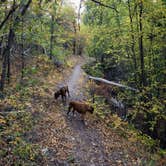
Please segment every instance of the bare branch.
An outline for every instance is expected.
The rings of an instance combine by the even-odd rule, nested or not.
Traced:
[[[1,22],[0,26],[0,30],[8,20],[9,18],[15,11],[18,7],[18,5],[16,6],[12,6],[11,10],[9,12],[2,22]]]
[[[24,55],[28,56],[28,52],[32,49],[30,48],[26,49],[23,53]]]
[[[21,14],[23,16],[30,5],[32,1],[33,0],[29,0],[26,5],[24,5],[22,9]]]
[[[101,6],[115,10],[118,14],[120,12],[113,6],[108,5],[96,0],[90,0],[93,2],[100,5]]]
[[[14,1],[11,9],[7,15],[1,23],[0,26],[0,30],[8,20],[10,17],[16,10],[19,6],[20,5],[15,5],[15,1]],[[32,1],[33,0],[29,0],[26,4],[27,5],[24,5],[21,9],[21,16],[23,16],[28,8]],[[16,19],[17,20],[19,16],[17,16]]]

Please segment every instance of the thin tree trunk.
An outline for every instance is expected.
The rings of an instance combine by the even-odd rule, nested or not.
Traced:
[[[137,8],[138,4],[136,3],[139,3],[135,0],[134,1],[134,5],[137,7],[135,7],[136,21],[136,27],[138,34],[139,32],[139,24],[138,11],[138,6]]]
[[[10,83],[11,71],[11,66],[10,53],[11,48],[10,48],[7,58],[7,83],[9,84]]]
[[[2,49],[3,45],[3,37],[4,39],[3,35],[0,42],[0,55],[2,56],[3,51],[3,47]],[[0,57],[0,59],[2,58],[3,57]]]
[[[73,25],[75,37],[73,41],[73,54],[76,55],[77,53],[77,27],[76,22],[73,22]]]
[[[143,16],[142,18],[143,12],[143,1],[141,0],[139,6],[140,9],[139,14],[139,33],[140,31],[139,38],[139,44],[140,56],[141,70],[141,76],[140,80],[141,86],[145,86],[146,84],[145,74],[144,63],[144,54],[143,39],[143,26],[142,22]]]
[[[103,16],[103,10],[101,8],[100,13],[100,17],[99,24],[102,25],[103,23],[103,19],[104,21]]]
[[[3,59],[2,70],[1,77],[0,90],[3,91],[6,78],[6,69],[7,71],[8,84],[10,81],[10,51],[14,38],[14,32],[12,28],[11,27],[9,33],[8,37],[8,41],[7,46],[4,51],[3,53],[4,61]],[[8,71],[7,69],[8,66]]]
[[[15,36],[14,31],[11,27],[10,29],[9,42],[8,40],[9,44],[7,57],[7,77],[8,85],[10,83],[11,69],[11,62],[10,53],[14,39]]]
[[[78,15],[77,19],[78,25],[78,29],[80,32],[80,24],[81,16],[81,12],[82,4],[83,0],[80,0],[78,11]]]
[[[24,70],[25,66],[24,59],[25,61],[24,56],[24,40],[23,36],[24,28],[24,20],[22,17],[22,37],[21,35],[22,39],[22,47],[21,60],[21,81],[24,77]]]
[[[105,53],[101,54],[101,63],[103,63],[104,65],[105,59],[105,54],[103,54]]]
[[[50,36],[51,34],[50,39],[50,59],[52,59],[53,53],[52,54],[53,48],[53,40],[54,26],[54,17],[55,16],[51,15],[51,19],[50,28]]]
[[[8,54],[8,51],[6,47],[3,53],[3,57],[5,58],[3,58],[2,69],[1,78],[0,87],[0,91],[3,91],[6,78],[6,70],[7,66],[6,68],[7,64],[7,58],[6,54]]]
[[[74,38],[73,43],[73,55],[76,55],[76,40]]]
[[[128,5],[129,15],[130,20],[130,24],[131,38],[132,42],[130,43],[132,43],[131,47],[132,55],[134,66],[135,74],[134,75],[135,83],[137,83],[137,77],[136,72],[137,74],[137,63],[135,49],[135,38],[134,34],[133,21],[131,10],[131,7],[130,0],[127,1]]]
[[[74,27],[75,31],[75,41],[74,46],[75,44],[74,48],[75,46],[75,53],[73,54],[77,54],[81,56],[82,54],[82,47],[80,37],[80,28],[81,16],[81,12],[82,4],[83,0],[80,0],[78,11],[77,18],[77,22],[78,32],[77,34],[77,29],[75,28]],[[75,22],[74,24],[76,24]]]

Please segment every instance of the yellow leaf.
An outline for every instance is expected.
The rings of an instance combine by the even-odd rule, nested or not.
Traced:
[[[1,117],[0,118],[0,124],[5,124],[6,122],[6,120]]]

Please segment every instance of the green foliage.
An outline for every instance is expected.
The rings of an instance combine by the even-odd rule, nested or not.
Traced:
[[[37,73],[37,69],[34,65],[33,67],[23,69],[25,70],[23,71],[26,76],[27,76]]]
[[[31,160],[31,161],[35,160],[35,157],[36,159],[38,154],[37,151],[37,147],[33,146],[35,145],[28,144],[24,142],[19,142],[15,148],[13,152],[14,154],[14,155],[19,157],[19,160],[23,160],[22,162],[27,160]]]
[[[147,147],[149,151],[153,151],[157,148],[155,147],[158,147],[158,142],[151,138],[150,136],[146,135],[138,134],[137,138],[138,136],[138,138],[141,142],[143,144]]]
[[[42,55],[35,57],[34,65],[37,60],[38,64],[38,67],[26,67],[24,71],[24,77],[20,82],[15,84],[11,87],[7,89],[5,99],[0,101],[2,105],[12,106],[13,109],[10,109],[8,113],[4,111],[5,114],[0,115],[0,157],[2,161],[6,164],[7,163],[10,165],[14,164],[17,165],[38,165],[39,158],[42,159],[42,154],[40,154],[40,149],[38,145],[32,143],[27,136],[33,129],[35,125],[39,122],[40,116],[36,117],[33,116],[32,105],[32,101],[34,96],[37,92],[36,88],[42,87],[43,83],[41,80],[43,75],[43,71],[50,71],[53,65],[47,56]],[[47,84],[44,84],[43,88],[44,90],[44,85],[48,89]]]
[[[16,165],[19,164],[23,165],[21,164],[27,163],[32,164],[35,160],[39,154],[39,149],[36,145],[32,145],[32,144],[25,141],[24,134],[30,130],[33,126],[34,124],[32,115],[28,112],[24,112],[20,113],[16,113],[8,114],[5,118],[6,123],[4,128],[1,129],[0,136],[0,145],[1,149],[0,152],[0,156],[3,157],[4,161],[7,162],[12,162],[10,158],[9,160],[6,156],[9,152],[9,151],[16,160],[17,161],[13,161]]]
[[[159,153],[163,158],[166,154],[166,150],[160,149],[159,152]]]
[[[110,127],[119,135],[125,138],[129,141],[134,143],[137,142],[141,143],[146,149],[147,150],[151,152],[154,151],[156,151],[158,148],[159,141],[155,140],[149,136],[145,134],[144,134],[138,130],[131,124],[122,120],[117,114],[112,114],[110,109],[109,105],[106,105],[102,96],[96,96],[95,94],[94,99],[95,103],[94,101],[93,107],[95,108],[95,114],[99,117],[104,120],[108,127]],[[91,104],[92,100],[92,98],[90,101]]]
[[[83,66],[85,67],[83,67],[87,74],[88,73],[90,75],[98,77],[103,77],[104,74],[103,73],[101,63],[94,63],[96,64],[92,66],[92,64],[87,64]]]
[[[70,156],[68,156],[67,161],[70,163],[74,163],[75,159],[72,155]]]
[[[94,98],[95,104],[94,102],[93,106],[95,110],[95,114],[101,118],[104,119],[104,117],[108,114],[106,113],[110,113],[110,111],[108,107],[107,105],[106,107],[106,105],[103,98],[100,96],[96,96],[95,94]]]
[[[89,55],[90,56],[95,58],[95,62],[85,66],[85,69],[88,74],[99,77],[104,77],[108,79],[135,87],[141,91],[135,94],[127,90],[122,91],[120,89],[116,97],[123,102],[125,106],[131,110],[128,114],[132,123],[134,123],[137,128],[146,133],[152,135],[157,139],[158,139],[165,144],[165,136],[166,127],[162,127],[166,125],[165,115],[165,99],[166,97],[164,93],[165,89],[165,36],[165,7],[163,2],[159,0],[157,1],[139,1],[135,0],[129,1],[112,1],[103,0],[102,2],[106,4],[111,4],[115,6],[119,12],[117,13],[113,10],[109,8],[98,6],[94,3],[90,1],[86,1],[86,7],[83,20],[88,32],[88,43],[86,50]],[[140,13],[141,9],[140,6],[141,2],[143,5],[142,19]],[[145,78],[144,86],[142,86],[143,75]],[[142,36],[142,47],[140,44]],[[143,55],[141,55],[141,48],[143,51]],[[139,28],[142,23],[142,30]]]
[[[52,57],[54,57],[59,60],[59,61],[64,62],[69,55],[71,55],[71,51],[69,50],[64,50],[63,48],[59,47],[55,47],[55,51],[54,49],[53,54],[54,56]]]

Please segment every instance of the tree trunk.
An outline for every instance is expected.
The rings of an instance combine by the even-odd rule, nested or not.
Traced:
[[[32,1],[33,0],[28,0],[28,2],[24,5],[20,7],[20,14],[18,14],[15,19],[14,18],[13,24],[9,31],[8,40],[6,48],[4,49],[3,56],[4,58],[2,66],[1,80],[0,83],[0,91],[3,91],[4,90],[4,86],[6,79],[6,71],[7,69],[7,74],[8,82],[10,82],[10,51],[13,43],[14,37],[15,36],[14,33],[13,27],[15,27],[18,23],[20,20],[20,15],[23,17],[26,12]],[[14,4],[15,6],[15,3]]]
[[[145,86],[146,84],[145,72],[144,65],[144,54],[143,39],[143,26],[142,22],[143,16],[142,18],[143,12],[143,1],[141,0],[139,6],[140,9],[139,14],[139,33],[140,31],[139,38],[139,45],[140,57],[141,71],[140,84],[141,86]]]
[[[3,53],[3,55],[4,59],[3,57],[2,69],[1,78],[0,87],[0,91],[3,91],[6,78],[6,70],[7,66],[6,68],[7,64],[7,58],[8,50],[6,47]]]
[[[8,38],[8,42],[6,47],[3,53],[3,57],[4,57],[2,66],[1,81],[0,86],[0,90],[3,91],[6,78],[6,71],[7,69],[7,74],[8,84],[10,81],[10,50],[13,43],[14,37],[14,32],[12,28],[11,27],[9,33]]]
[[[137,63],[135,49],[135,38],[134,34],[133,21],[131,10],[131,7],[130,0],[127,1],[128,5],[129,15],[130,20],[130,24],[131,38],[132,42],[131,43],[132,59],[133,59],[134,67],[135,74],[134,75],[135,83],[137,83],[137,77],[136,72],[137,74]]]
[[[13,43],[15,35],[14,32],[14,31],[11,27],[10,32],[9,36],[10,35],[8,40],[10,41],[8,41],[9,43],[8,47],[9,46],[8,48],[7,61],[7,80],[9,85],[10,81],[11,71],[11,66],[10,53]]]
[[[78,11],[78,15],[77,19],[78,25],[78,31],[80,31],[80,26],[81,16],[81,12],[82,4],[83,0],[80,0]]]
[[[89,76],[88,78],[97,82],[101,82],[112,85],[122,88],[123,88],[137,92],[139,92],[138,89],[133,88],[125,85],[121,84],[111,81],[101,78],[97,77]]]
[[[8,85],[10,82],[11,70],[11,66],[10,55],[10,51],[11,47],[9,50],[9,52],[7,58],[7,79]]]
[[[0,59],[2,59],[3,50],[2,46],[3,48],[3,36],[1,37],[0,46],[0,57],[1,55]]]
[[[55,16],[51,15],[51,19],[50,28],[50,59],[52,59],[53,53],[52,55],[53,47],[53,41],[54,27],[54,17]]]
[[[75,37],[73,41],[73,54],[76,55],[77,53],[77,27],[76,22],[73,22],[73,25]]]
[[[23,79],[24,75],[24,70],[25,66],[24,59],[25,61],[24,56],[24,41],[23,34],[24,30],[24,26],[23,22],[24,24],[24,20],[22,17],[22,36],[21,34],[22,42],[22,46],[21,44],[22,48],[21,59],[21,79]]]
[[[103,54],[105,53],[101,54],[101,63],[104,63],[105,61],[105,54]]]

